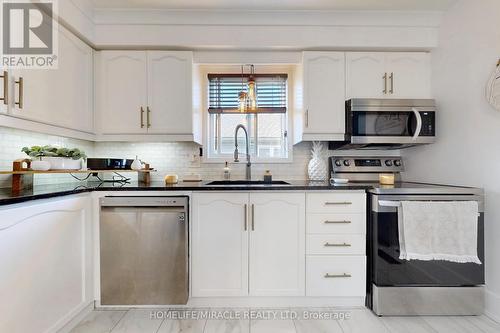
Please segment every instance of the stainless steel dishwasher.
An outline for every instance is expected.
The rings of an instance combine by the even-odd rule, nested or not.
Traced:
[[[188,299],[188,198],[183,196],[177,197],[105,197],[100,199],[100,269],[101,291],[101,305],[155,305],[186,304]]]

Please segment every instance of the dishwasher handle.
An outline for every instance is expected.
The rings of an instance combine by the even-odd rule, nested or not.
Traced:
[[[108,196],[106,197],[100,198],[100,206],[103,207],[188,207],[188,196],[158,196],[154,197],[148,196]]]

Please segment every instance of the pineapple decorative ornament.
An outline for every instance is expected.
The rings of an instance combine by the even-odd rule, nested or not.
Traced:
[[[311,154],[312,152],[312,157],[308,164],[308,172],[309,180],[316,181],[325,181],[327,178],[327,164],[323,157],[324,155],[324,147],[321,142],[313,141],[312,147]]]

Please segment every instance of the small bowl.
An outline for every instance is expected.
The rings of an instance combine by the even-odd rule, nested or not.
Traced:
[[[346,184],[350,181],[348,179],[340,178],[332,178],[331,180],[336,184]]]

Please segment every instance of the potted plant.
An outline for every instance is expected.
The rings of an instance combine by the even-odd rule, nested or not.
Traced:
[[[22,151],[32,158],[38,158],[39,160],[32,161],[32,170],[48,170],[46,163],[50,163],[50,170],[79,170],[82,166],[82,160],[86,159],[85,153],[81,150],[77,148],[68,149],[48,145],[44,146],[35,146],[22,148]],[[38,163],[39,161],[45,163]]]

